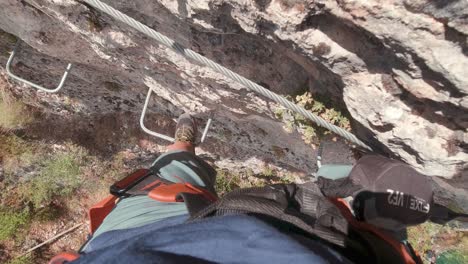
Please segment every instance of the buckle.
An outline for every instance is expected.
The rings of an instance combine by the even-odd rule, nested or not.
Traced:
[[[125,193],[128,191],[152,174],[152,171],[147,169],[139,169],[134,172],[121,180],[120,180],[113,184],[110,188],[110,193],[118,197],[122,197],[129,196]]]

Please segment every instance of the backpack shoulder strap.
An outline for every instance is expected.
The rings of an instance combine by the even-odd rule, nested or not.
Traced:
[[[333,204],[321,195],[320,190],[314,185],[277,184],[269,186],[235,190],[217,201],[191,215],[189,221],[193,221],[213,216],[240,214],[256,214],[269,216],[290,224],[310,234],[318,237],[336,245],[343,246],[346,237],[347,223]]]
[[[324,196],[319,187],[314,183],[310,182],[303,184],[282,184],[236,190],[226,195],[208,206],[198,205],[193,208],[188,204],[191,216],[188,221],[195,221],[214,216],[245,214],[265,216],[275,219],[293,226],[297,228],[307,235],[321,239],[351,259],[358,261],[371,260],[375,263],[396,263],[419,264],[420,260],[409,252],[401,242],[394,239],[371,225],[356,220],[345,202],[339,199],[329,199]],[[183,199],[186,201],[191,199]]]

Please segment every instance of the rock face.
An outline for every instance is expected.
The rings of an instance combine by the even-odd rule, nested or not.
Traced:
[[[203,55],[278,93],[290,95],[306,90],[329,95],[346,106],[354,119],[355,130],[360,138],[379,149],[407,162],[428,175],[437,175],[449,178],[466,174],[468,134],[468,45],[468,1],[397,0],[393,1],[360,0],[356,1],[246,0],[158,0],[104,0],[110,5]],[[303,142],[299,134],[286,132],[274,117],[274,105],[214,71],[197,65],[123,24],[79,1],[71,0],[2,0],[0,4],[0,28],[24,41],[13,67],[16,74],[54,88],[68,61],[75,65],[64,88],[58,95],[45,94],[23,87],[14,91],[29,103],[60,115],[91,115],[115,112],[137,112],[141,110],[147,89],[151,88],[156,92],[149,112],[175,117],[183,111],[195,112],[202,121],[214,113],[214,125],[210,139],[203,147],[205,151],[215,153],[222,159],[242,160],[248,163],[258,159],[308,172],[313,172],[315,150]],[[15,42],[2,33],[0,62],[4,63]]]

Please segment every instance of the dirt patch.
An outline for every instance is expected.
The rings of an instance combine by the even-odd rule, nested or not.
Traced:
[[[43,114],[36,120],[40,120],[25,128],[22,132],[26,138],[33,139],[39,139],[54,142],[70,141],[86,148],[94,154],[107,156],[122,150],[139,144],[141,140],[163,144],[168,144],[165,142],[156,140],[152,137],[144,133],[139,126],[139,115],[131,112],[121,112],[92,116],[75,116],[65,117],[53,114]],[[147,116],[145,122],[150,129],[161,131],[175,131],[175,125],[172,119],[166,116],[155,114]]]

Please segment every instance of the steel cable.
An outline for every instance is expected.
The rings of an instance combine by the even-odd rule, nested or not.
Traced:
[[[97,9],[126,24],[140,32],[154,39],[165,46],[172,49],[187,58],[191,59],[208,67],[222,74],[243,85],[250,90],[270,99],[275,102],[280,104],[285,107],[304,116],[319,125],[329,130],[366,150],[371,151],[372,149],[353,134],[339,127],[329,123],[320,117],[313,114],[302,107],[295,104],[283,97],[273,92],[224,67],[213,61],[189,49],[182,46],[173,40],[128,16],[108,5],[98,0],[82,0]]]

